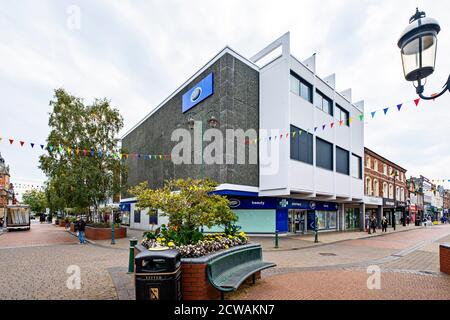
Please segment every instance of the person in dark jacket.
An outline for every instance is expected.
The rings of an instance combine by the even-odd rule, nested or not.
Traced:
[[[84,244],[85,242],[84,236],[86,223],[85,222],[79,215],[77,218],[76,225],[76,229],[78,232],[78,236],[80,243],[80,244]]]
[[[376,233],[377,220],[375,216],[372,216],[371,221],[372,233]]]
[[[387,218],[385,217],[387,216],[383,216],[381,224],[382,226],[382,232],[387,232],[388,222]]]

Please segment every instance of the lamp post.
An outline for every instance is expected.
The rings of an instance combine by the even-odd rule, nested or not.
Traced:
[[[401,55],[405,80],[413,82],[417,82],[416,88],[416,92],[421,99],[428,100],[435,99],[443,95],[446,91],[450,91],[450,75],[441,92],[428,96],[423,96],[424,88],[424,83],[421,81],[433,73],[435,69],[435,65],[437,45],[437,35],[440,31],[440,25],[435,19],[427,17],[424,11],[420,11],[416,7],[416,13],[409,19],[409,24],[402,33],[397,44],[401,51]]]
[[[115,239],[115,221],[114,210],[111,211],[112,220],[111,237],[111,245],[115,245],[116,244]]]

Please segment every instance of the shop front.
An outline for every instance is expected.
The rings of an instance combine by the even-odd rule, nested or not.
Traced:
[[[396,221],[397,224],[401,224],[402,218],[405,219],[406,219],[406,202],[402,201],[396,201],[395,213]]]
[[[377,221],[377,226],[381,227],[381,218],[382,220],[381,211],[381,207],[383,204],[383,198],[379,197],[371,196],[364,196],[365,212],[365,228],[367,229],[369,225],[369,221],[371,217],[375,217]]]
[[[338,204],[336,203],[269,197],[243,197],[235,196],[227,196],[229,200],[231,208],[238,218],[237,224],[247,233],[273,233],[277,230],[280,233],[305,233],[315,230],[316,217],[319,231],[337,230],[337,218]]]
[[[345,208],[345,230],[359,230],[360,226],[359,227],[360,219],[360,209],[358,208]]]
[[[129,203],[121,203],[119,208],[120,208],[121,225],[130,226],[130,218],[131,204]]]
[[[416,219],[418,219],[417,213],[418,213],[417,205],[415,204],[410,204],[407,208],[407,215],[409,216],[410,220],[411,223],[416,224]]]
[[[392,225],[393,219],[396,216],[394,215],[395,209],[395,201],[391,199],[383,198],[383,216],[385,216],[387,218],[389,226],[390,225]]]

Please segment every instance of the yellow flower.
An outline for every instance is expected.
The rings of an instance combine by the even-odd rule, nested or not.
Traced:
[[[225,245],[225,248],[228,249],[230,247],[227,245]]]
[[[168,244],[169,248],[170,247],[174,246],[174,244],[171,240]]]
[[[165,242],[167,240],[165,238],[161,238],[161,242]]]
[[[245,233],[242,231],[238,234],[243,237],[245,236]]]

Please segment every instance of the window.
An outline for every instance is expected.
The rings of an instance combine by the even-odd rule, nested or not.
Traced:
[[[291,133],[294,137],[290,141],[290,155],[291,159],[300,161],[313,165],[313,135],[303,130],[291,125],[290,130],[291,128]]]
[[[385,181],[383,184],[383,197],[387,198],[389,197],[388,190],[388,185]]]
[[[405,201],[405,195],[404,188],[401,188],[400,193],[400,199],[401,201]]]
[[[140,223],[141,221],[141,211],[139,210],[134,210],[134,223]]]
[[[322,93],[320,91],[316,90],[314,103],[316,107],[325,112],[333,116],[333,104],[332,100],[327,97]]]
[[[374,171],[378,171],[378,162],[375,158],[374,163],[374,168],[373,169]]]
[[[379,195],[379,184],[377,179],[374,179],[373,184],[373,195],[378,197]]]
[[[362,158],[354,154],[352,154],[351,167],[352,177],[359,179],[363,178],[362,177]]]
[[[370,158],[369,156],[366,156],[366,167],[369,168],[370,168],[371,163]]]
[[[383,171],[384,175],[387,175],[387,165],[385,164],[383,164]]]
[[[400,187],[397,186],[396,189],[396,199],[399,200],[400,200]]]
[[[336,105],[335,116],[336,120],[341,121],[343,125],[349,126],[349,112],[343,108],[338,105]]]
[[[348,151],[337,146],[336,147],[336,171],[343,174],[349,175],[349,153]]]
[[[333,170],[333,144],[332,144],[321,139],[316,137],[316,165],[319,167],[330,170]]]
[[[291,71],[290,80],[290,86],[291,92],[292,92],[300,96],[306,100],[312,103],[312,85],[307,82]]]
[[[389,198],[392,199],[394,198],[394,188],[392,184],[389,184]]]
[[[366,177],[366,183],[365,194],[369,196],[373,195],[372,194],[372,184],[371,179],[370,177]]]
[[[157,225],[158,223],[158,214],[157,210],[153,210],[149,211],[149,224],[153,225],[151,224]]]

